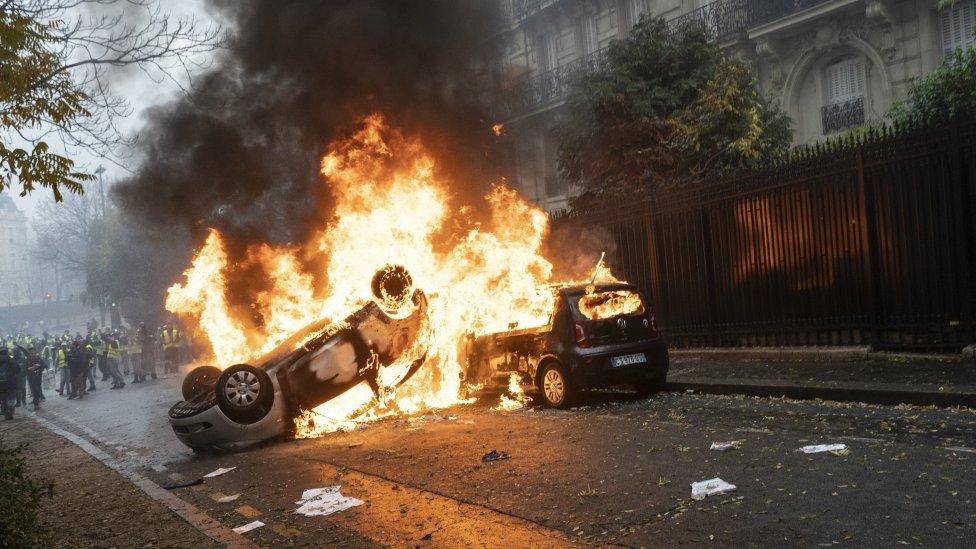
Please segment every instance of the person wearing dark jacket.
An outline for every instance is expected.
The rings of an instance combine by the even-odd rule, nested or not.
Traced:
[[[0,346],[0,408],[6,419],[13,419],[14,409],[14,395],[17,377],[17,365],[9,354],[9,352],[6,346]]]
[[[26,361],[26,376],[32,398],[33,406],[34,411],[40,408],[39,402],[43,399],[42,388],[42,376],[43,372],[48,366],[47,362],[39,355],[34,347],[28,349]]]
[[[15,387],[16,406],[27,405],[27,376],[26,355],[23,350],[19,345],[15,345],[13,352],[13,359],[16,364],[17,376]]]
[[[82,399],[85,393],[85,387],[87,380],[87,373],[89,362],[89,356],[79,340],[72,342],[71,346],[66,356],[68,370],[71,379],[70,388],[71,393],[68,399]]]

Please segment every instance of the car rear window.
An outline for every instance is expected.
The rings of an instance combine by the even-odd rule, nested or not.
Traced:
[[[631,290],[621,289],[623,290],[599,291],[581,295],[577,302],[577,308],[584,318],[591,320],[597,320],[613,318],[617,316],[622,316],[643,314],[646,308],[639,293]]]

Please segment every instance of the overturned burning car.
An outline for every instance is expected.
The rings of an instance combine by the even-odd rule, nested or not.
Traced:
[[[268,439],[291,430],[294,418],[303,410],[309,410],[338,396],[361,383],[368,384],[377,398],[382,398],[382,392],[397,387],[411,377],[423,363],[423,355],[392,377],[384,369],[395,362],[414,346],[427,319],[427,300],[422,291],[414,288],[409,272],[399,266],[389,266],[375,273],[372,282],[373,300],[341,322],[317,321],[297,332],[269,352],[247,364],[237,364],[221,370],[213,366],[200,366],[191,371],[184,380],[182,388],[183,400],[169,409],[169,420],[178,438],[193,450],[236,449]]]

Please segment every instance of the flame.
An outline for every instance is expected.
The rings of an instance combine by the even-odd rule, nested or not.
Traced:
[[[513,372],[510,376],[506,392],[501,395],[499,404],[492,409],[496,411],[510,411],[525,407],[531,402],[531,398],[526,395],[522,389],[519,376]]]
[[[266,288],[251,298],[260,321],[256,327],[227,305],[225,272],[229,267],[219,234],[213,229],[185,275],[187,282],[170,287],[166,308],[197,320],[211,343],[216,363],[221,367],[253,358],[274,347],[300,328],[316,320],[340,321],[372,299],[369,282],[376,271],[390,264],[403,265],[428,298],[428,320],[413,349],[406,351],[395,364],[386,367],[393,377],[423,356],[424,366],[380,403],[364,383],[300,416],[296,421],[297,436],[314,436],[383,416],[445,407],[460,402],[461,367],[458,358],[458,343],[466,333],[483,334],[507,330],[514,321],[520,328],[547,325],[554,304],[555,294],[543,286],[551,282],[553,266],[540,252],[549,229],[547,215],[507,187],[495,184],[485,196],[488,217],[482,224],[467,217],[468,208],[450,208],[449,183],[438,178],[435,161],[420,141],[386,125],[380,114],[364,118],[361,128],[349,138],[331,144],[321,162],[321,172],[334,198],[334,208],[321,231],[300,248],[263,245],[248,250],[248,259],[268,277]],[[304,271],[307,264],[324,265],[324,271]]]
[[[503,123],[497,123],[492,126],[492,130],[495,136],[501,136],[504,132],[505,128]]]
[[[640,294],[627,290],[611,291],[588,293],[580,297],[578,304],[579,309],[583,316],[590,320],[607,319],[622,315],[640,314],[644,312],[644,307]]]

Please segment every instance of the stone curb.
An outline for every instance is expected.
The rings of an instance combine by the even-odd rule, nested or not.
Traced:
[[[747,396],[778,398],[782,397],[800,400],[823,400],[888,405],[907,404],[911,405],[949,407],[960,406],[976,408],[976,393],[970,393],[946,391],[939,392],[884,388],[871,388],[862,384],[840,383],[829,385],[820,385],[810,384],[798,385],[793,382],[774,380],[741,380],[731,379],[715,380],[704,378],[689,378],[679,382],[668,382],[664,390],[672,392],[683,392],[692,391],[697,393],[723,395],[736,394]]]
[[[179,498],[141,474],[129,469],[113,457],[82,437],[60,428],[50,421],[31,412],[30,417],[52,432],[68,440],[105,465],[125,477],[154,500],[164,505],[195,528],[215,541],[229,548],[256,548],[257,546],[247,539],[221,524],[191,504]]]
[[[671,349],[668,355],[678,358],[724,359],[790,360],[803,360],[818,361],[841,360],[890,359],[907,360],[936,360],[948,362],[968,362],[976,359],[976,345],[965,347],[960,354],[924,354],[883,351],[876,351],[867,346],[849,347],[775,347],[729,348]]]

